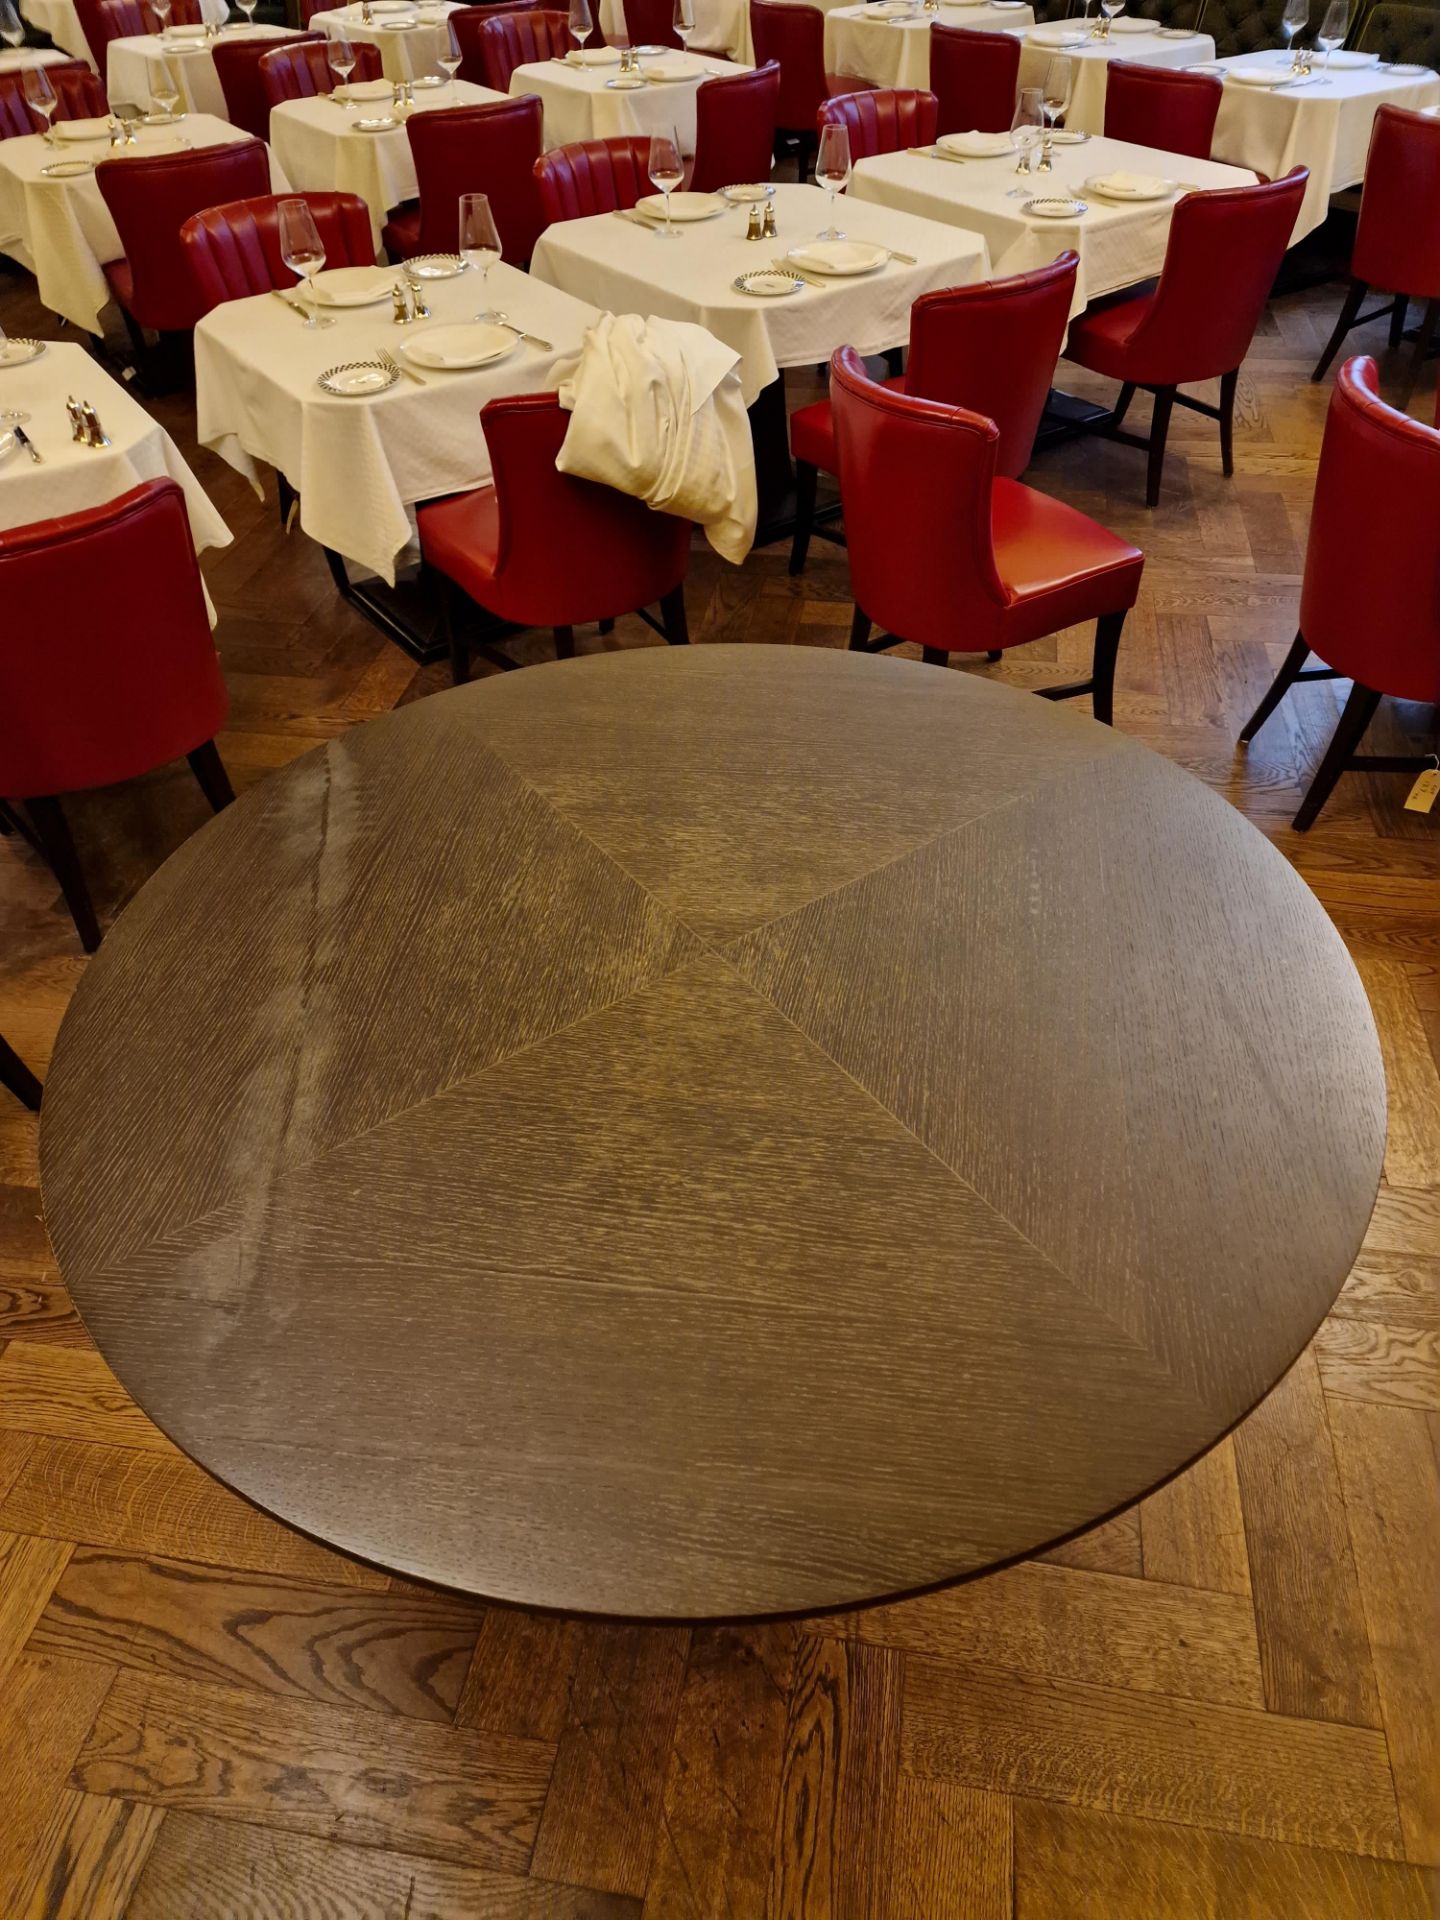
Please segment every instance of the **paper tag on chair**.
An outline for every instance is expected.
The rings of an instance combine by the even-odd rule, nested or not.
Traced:
[[[1405,809],[1423,813],[1429,813],[1440,794],[1440,757],[1435,765],[1429,768],[1417,778],[1403,804]]]

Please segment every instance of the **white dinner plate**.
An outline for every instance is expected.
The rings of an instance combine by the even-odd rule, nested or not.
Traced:
[[[1147,202],[1164,198],[1175,192],[1175,182],[1167,179],[1123,172],[1093,177],[1085,182],[1085,191],[1110,200],[1132,202]]]
[[[943,151],[967,158],[988,158],[1001,156],[1013,152],[1013,141],[1010,132],[970,130],[942,134],[934,144]]]
[[[1111,24],[1111,31],[1124,34],[1155,34],[1158,30],[1158,22],[1150,19],[1127,16],[1115,18]]]
[[[1060,220],[1075,219],[1089,210],[1086,202],[1070,196],[1039,196],[1024,202],[1023,211],[1040,218]]]
[[[801,291],[805,283],[798,275],[782,269],[762,269],[741,274],[732,283],[735,290],[757,297],[766,298],[781,297]]]
[[[207,31],[204,25],[188,24],[167,25],[163,28],[161,37],[168,43],[183,43],[193,41],[204,42],[207,37]]]
[[[109,116],[94,118],[85,118],[56,122],[53,129],[57,139],[66,142],[85,142],[109,139],[111,121]]]
[[[1227,79],[1246,86],[1272,89],[1297,84],[1301,78],[1286,65],[1273,67],[1228,68],[1224,70]]]
[[[725,211],[725,204],[718,194],[676,191],[670,195],[671,218],[678,222],[692,222],[706,220]],[[635,203],[635,210],[655,222],[662,223],[665,217],[664,196],[658,193],[642,197]]]
[[[848,240],[827,240],[817,239],[787,250],[786,258],[803,270],[829,275],[848,277],[873,272],[885,265],[889,258],[888,250],[875,244]]]
[[[609,79],[605,83],[606,89],[626,91],[643,89],[649,84],[643,76],[626,73]]]
[[[336,90],[341,98],[355,101],[364,101],[387,100],[393,98],[393,82],[382,79],[352,82]]]
[[[618,64],[621,56],[619,48],[607,45],[594,48],[572,48],[565,56],[566,63],[576,67],[597,67]]]
[[[1378,53],[1347,49],[1337,49],[1330,54],[1325,64],[1336,70],[1359,70],[1377,67],[1379,63]]]
[[[1086,131],[1057,128],[1051,131],[1050,136],[1053,145],[1077,145],[1086,143],[1092,136]]]
[[[365,397],[385,391],[399,379],[398,370],[375,361],[362,361],[344,364],[328,370],[317,378],[317,384],[322,390],[336,397]]]
[[[872,0],[865,8],[865,17],[877,18],[887,20],[903,19],[912,15],[914,11],[908,0]]]
[[[642,73],[647,80],[654,82],[678,82],[704,78],[704,70],[696,61],[678,60],[671,63],[654,62],[642,65]]]
[[[395,278],[394,270],[362,266],[352,266],[323,270],[315,275],[312,284],[319,304],[339,308],[368,306],[389,299]]]
[[[426,368],[437,370],[460,370],[480,367],[500,360],[519,346],[519,336],[508,329],[479,320],[433,326],[406,338],[399,347],[406,359]]]
[[[399,123],[393,115],[372,117],[363,117],[353,121],[351,130],[367,134],[379,134],[396,128]]]
[[[421,90],[439,89],[449,84],[447,78],[444,74],[431,73],[414,76],[410,83],[413,88]]]
[[[1064,48],[1083,45],[1088,38],[1087,33],[1063,22],[1037,25],[1026,30],[1026,38],[1033,45]]]
[[[1384,69],[1391,75],[1403,77],[1419,77],[1432,75],[1434,70],[1418,63],[1402,62],[1392,62]]]
[[[941,0],[942,5],[950,7],[963,7],[982,6],[988,4],[988,0]]]
[[[408,276],[424,280],[440,280],[453,278],[466,271],[468,267],[462,256],[457,253],[432,253],[413,257],[403,263]]]
[[[0,343],[0,368],[23,365],[39,358],[46,350],[46,342],[20,336],[10,336]]]

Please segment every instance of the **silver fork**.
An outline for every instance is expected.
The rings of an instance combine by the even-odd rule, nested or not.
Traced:
[[[388,349],[383,346],[377,350],[377,358],[383,365],[399,374],[403,374],[415,383],[423,386],[430,383],[405,363],[400,363]]]

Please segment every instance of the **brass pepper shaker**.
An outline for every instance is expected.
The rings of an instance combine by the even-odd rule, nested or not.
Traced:
[[[752,204],[749,212],[746,238],[750,241],[759,241],[762,237],[762,229],[761,210],[758,204]]]
[[[766,239],[774,239],[778,237],[778,233],[773,202],[767,199],[764,207],[762,229],[762,237]]]

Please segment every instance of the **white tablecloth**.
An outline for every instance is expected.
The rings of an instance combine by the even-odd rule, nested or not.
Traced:
[[[77,14],[73,0],[18,0],[19,10],[25,20],[37,30],[46,34],[69,57],[84,60],[94,68],[95,64]]]
[[[66,62],[72,57],[59,48],[45,48],[22,47],[17,49],[0,49],[0,73],[16,72],[25,68]]]
[[[737,64],[709,55],[686,55],[676,48],[656,65],[687,63],[703,70],[693,78],[670,82],[653,82],[638,90],[622,91],[609,88],[607,82],[615,77],[616,67],[576,68],[557,60],[523,65],[514,70],[509,89],[511,95],[535,95],[541,99],[544,113],[544,142],[547,149],[585,140],[677,130],[683,154],[694,152],[696,120],[695,96],[705,76],[743,71]]]
[[[811,239],[827,222],[828,194],[816,187],[781,183],[774,198],[780,239],[756,245],[745,240],[745,209],[729,209],[715,220],[690,224],[679,240],[666,240],[612,213],[555,224],[542,235],[532,260],[531,273],[609,310],[695,321],[741,354],[740,377],[747,405],[786,367],[824,363],[836,346],[847,343],[870,355],[908,342],[910,304],[923,292],[984,279],[990,271],[986,245],[978,234],[840,200],[840,226],[850,237],[885,244],[916,257],[917,266],[892,262],[870,276],[839,278],[779,299],[750,297],[731,285],[738,274],[769,264],[789,247]]]
[[[450,13],[457,10],[456,0],[425,0],[407,16],[414,22],[408,27],[386,26],[384,13],[375,13],[369,26],[364,23],[360,6],[347,6],[314,13],[308,23],[310,30],[318,30],[332,38],[342,32],[352,43],[363,42],[376,46],[381,54],[383,75],[391,81],[444,70],[437,63],[447,43],[444,27]]]
[[[72,178],[44,178],[43,167],[76,157],[99,161],[147,155],[237,142],[250,138],[242,130],[209,115],[196,114],[173,126],[141,128],[137,145],[118,154],[104,141],[82,143],[58,142],[51,148],[39,134],[0,141],[0,249],[36,275],[40,297],[46,307],[89,333],[101,332],[100,315],[111,298],[101,264],[122,257],[121,244],[92,172]],[[270,160],[271,190],[282,193],[291,185],[272,152]]]
[[[210,43],[150,36],[124,37],[110,42],[107,51],[106,88],[111,104],[132,103],[148,111],[154,104],[150,89],[152,76],[151,62],[164,56],[182,89],[185,109],[224,119],[227,110]],[[226,30],[225,38],[279,39],[293,36],[293,29],[259,25]]]
[[[1055,146],[1053,171],[1016,180],[1014,155],[961,163],[901,152],[862,161],[855,167],[847,197],[950,222],[986,240],[993,273],[1000,277],[1041,267],[1072,246],[1081,255],[1073,314],[1101,295],[1117,291],[1158,274],[1163,262],[1176,194],[1159,201],[1116,204],[1082,192],[1085,180],[1120,170],[1174,178],[1201,187],[1226,187],[1253,183],[1253,173],[1210,162],[1179,157],[1096,136],[1082,144]],[[1024,201],[1009,194],[1022,184],[1036,194],[1075,193],[1088,201],[1089,211],[1071,222],[1040,219],[1023,212]]]
[[[689,44],[697,51],[712,51],[744,65],[755,64],[750,30],[748,0],[694,0],[695,29]],[[612,44],[627,43],[630,39],[623,0],[601,0],[598,22],[604,38]]]
[[[879,18],[869,5],[835,7],[826,14],[825,65],[829,73],[859,76],[883,87],[926,88],[930,85],[930,28],[933,24],[973,31],[996,32],[1021,29],[1034,23],[1031,5],[995,7],[984,0],[942,0],[941,12],[899,21]]]
[[[1411,110],[1440,102],[1440,78],[1435,75],[1405,77],[1374,68],[1362,70],[1331,70],[1325,86],[1313,82],[1276,91],[1226,80],[1211,152],[1217,156],[1277,179],[1297,164],[1308,166],[1311,175],[1295,235],[1297,240],[1324,221],[1331,194],[1361,183],[1375,111],[1385,101]],[[1264,50],[1218,63],[1226,71],[1266,65],[1289,65],[1289,53]]]
[[[524,344],[486,369],[425,373],[423,387],[404,377],[384,393],[365,399],[329,398],[314,383],[324,370],[384,348],[394,352],[426,324],[395,328],[388,304],[335,312],[335,326],[314,333],[270,295],[224,304],[201,321],[194,334],[198,438],[261,489],[254,462],[263,461],[283,472],[301,496],[300,525],[311,537],[393,583],[395,562],[412,537],[411,503],[484,484],[491,472],[478,412],[496,395],[549,390],[554,363],[575,356],[595,310],[501,262],[489,271],[490,305],[552,344],[549,352]],[[480,298],[479,277],[469,274],[425,284],[434,324],[472,317]]]
[[[169,476],[183,488],[195,550],[227,546],[233,537],[167,433],[79,344],[51,343],[40,360],[0,371],[0,405],[27,411],[32,417],[24,426],[44,461],[36,465],[19,448],[0,463],[0,528],[10,529],[104,504],[147,480]],[[74,443],[65,410],[66,395],[90,400],[113,444],[109,448],[93,449]]]
[[[1116,21],[1109,39],[1086,38],[1079,46],[1047,45],[1028,34],[1023,41],[1018,83],[1021,88],[1043,86],[1050,60],[1060,54],[1072,59],[1072,89],[1065,116],[1066,128],[1098,134],[1103,132],[1108,67],[1112,59],[1162,67],[1183,67],[1215,58],[1214,40],[1207,34],[1185,34],[1156,30],[1130,32],[1121,21]],[[1084,32],[1083,21],[1065,22],[1077,32]]]
[[[299,190],[355,192],[368,202],[377,245],[384,220],[392,209],[417,195],[418,188],[412,153],[404,124],[380,133],[365,133],[355,129],[358,118],[390,114],[389,102],[364,102],[356,112],[347,112],[332,94],[283,102],[271,111],[270,144],[291,185]],[[506,96],[459,80],[452,85],[417,91],[414,112],[503,102]]]

